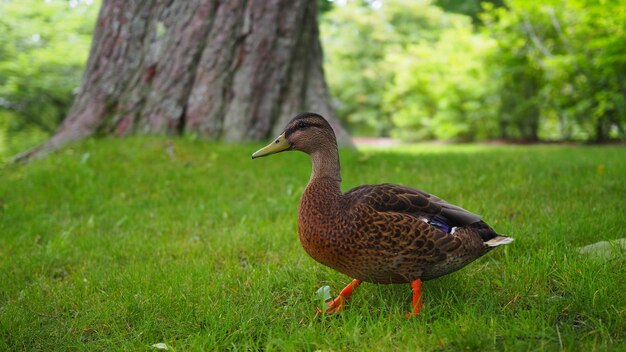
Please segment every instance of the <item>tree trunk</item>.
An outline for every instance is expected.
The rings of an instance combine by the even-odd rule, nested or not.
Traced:
[[[334,128],[341,145],[349,145],[351,140],[336,118],[324,77],[317,19],[317,0],[187,0],[183,1],[149,0],[103,0],[86,69],[81,88],[68,115],[55,134],[47,143],[24,154],[20,158],[37,157],[70,142],[97,133],[123,135],[134,133],[166,134],[195,133],[202,136],[230,141],[257,140],[268,138],[278,133],[291,116],[303,111],[312,111],[324,115]]]
[[[594,138],[596,143],[605,143],[609,140],[608,134],[610,126],[608,122],[608,118],[605,116],[611,114],[605,112],[605,115],[597,119],[596,124],[596,133],[595,138]]]

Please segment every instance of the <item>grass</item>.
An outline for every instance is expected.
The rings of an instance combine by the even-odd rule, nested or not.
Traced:
[[[199,141],[150,138],[88,140],[32,164],[3,167],[0,178],[0,350],[150,350],[152,344],[165,343],[173,350],[447,350],[624,350],[626,330],[625,255],[602,259],[579,255],[575,248],[595,242],[626,237],[626,150],[622,147],[524,146],[408,146],[385,150],[342,151],[344,190],[365,183],[394,182],[418,187],[480,214],[500,232],[516,237],[515,243],[492,252],[458,272],[423,284],[425,306],[417,319],[405,319],[402,314],[410,309],[410,286],[363,284],[355,293],[346,310],[338,316],[315,316],[315,290],[329,284],[334,295],[351,279],[312,261],[299,246],[296,227],[296,213],[299,197],[309,177],[310,164],[301,153],[287,153],[252,161],[249,156],[259,145],[225,145]]]

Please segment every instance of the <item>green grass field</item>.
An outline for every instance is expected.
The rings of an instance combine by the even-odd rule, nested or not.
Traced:
[[[341,152],[344,190],[365,183],[393,182],[420,188],[480,214],[499,232],[516,238],[516,242],[492,252],[458,272],[424,284],[424,306],[419,318],[405,319],[411,296],[410,286],[362,284],[340,316],[317,316],[315,290],[329,284],[334,295],[351,279],[311,260],[299,245],[296,227],[298,199],[309,178],[310,162],[302,153],[286,153],[252,161],[249,155],[261,145],[236,146],[189,140],[167,140],[163,138],[130,138],[82,142],[29,165],[4,166],[0,172],[0,350],[154,350],[151,345],[163,342],[175,351],[204,350],[358,350],[511,350],[624,350],[626,346],[626,260],[623,252],[605,259],[578,254],[575,248],[599,241],[626,237],[626,147],[520,146],[409,146]]]

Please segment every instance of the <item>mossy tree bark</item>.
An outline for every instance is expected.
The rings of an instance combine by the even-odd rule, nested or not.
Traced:
[[[324,78],[317,20],[317,1],[303,0],[187,0],[183,1],[161,0],[104,0],[96,26],[91,50],[81,88],[68,115],[54,136],[45,144],[23,154],[22,159],[39,156],[64,144],[97,133],[123,135],[134,133],[175,134],[190,132],[203,136],[231,141],[266,139],[279,132],[289,118],[300,111],[315,111],[327,117],[333,126],[341,144],[350,144],[349,136],[337,121]]]

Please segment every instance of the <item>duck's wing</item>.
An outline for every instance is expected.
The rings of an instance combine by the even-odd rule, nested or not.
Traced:
[[[349,200],[352,205],[367,205],[379,212],[391,212],[408,214],[419,219],[430,221],[434,224],[443,223],[441,225],[449,228],[457,226],[465,226],[481,221],[481,216],[470,212],[458,206],[449,203],[433,195],[410,187],[392,184],[380,184],[378,185],[365,185],[358,187],[346,192],[345,197]]]

